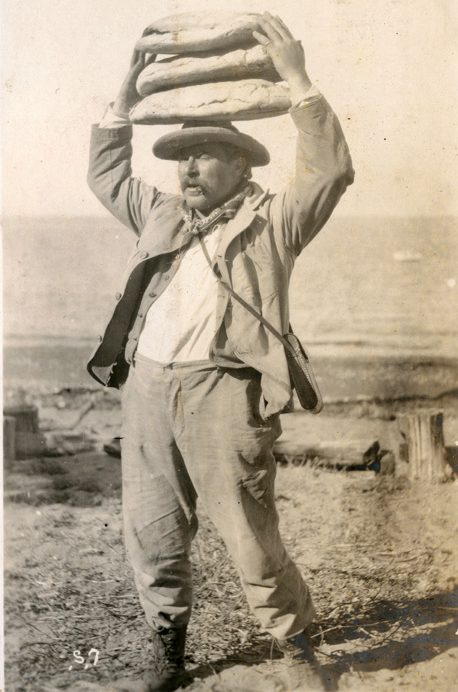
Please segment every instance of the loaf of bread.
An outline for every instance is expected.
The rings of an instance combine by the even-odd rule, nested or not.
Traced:
[[[275,83],[259,79],[247,79],[236,81],[227,81],[187,86],[150,95],[138,102],[130,112],[131,122],[139,124],[171,124],[182,123],[189,120],[246,120],[276,116],[287,112],[291,105],[288,87],[284,82]]]
[[[224,49],[230,49],[243,46],[247,47],[256,43],[252,35],[253,31],[259,29],[259,14],[251,13],[242,14],[236,13],[189,12],[168,16],[149,25],[145,31],[143,36],[136,44],[136,49],[144,52],[177,54]]]
[[[158,91],[204,82],[252,78],[259,78],[274,81],[280,79],[274,67],[270,58],[261,45],[246,49],[238,49],[228,52],[216,52],[197,53],[180,56],[175,56],[147,65],[140,74],[137,81],[137,92],[143,97]]]

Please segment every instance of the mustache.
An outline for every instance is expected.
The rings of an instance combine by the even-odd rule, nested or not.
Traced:
[[[184,189],[189,186],[200,186],[204,191],[207,187],[196,177],[190,176],[186,176],[181,179],[181,185],[182,189]]]

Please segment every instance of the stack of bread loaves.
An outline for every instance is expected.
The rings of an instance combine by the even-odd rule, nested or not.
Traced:
[[[143,36],[136,44],[137,50],[148,53],[173,55],[164,59],[148,64],[138,77],[137,90],[142,98],[130,112],[131,122],[146,124],[167,124],[203,120],[208,121],[225,119],[245,120],[269,117],[286,113],[291,104],[287,85],[281,81],[266,51],[253,37],[252,32],[260,29],[257,14],[197,13],[176,14],[155,22],[146,29]]]

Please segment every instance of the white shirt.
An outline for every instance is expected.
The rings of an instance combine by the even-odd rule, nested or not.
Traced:
[[[185,251],[178,269],[173,279],[147,312],[138,343],[137,352],[157,362],[164,363],[209,360],[209,348],[215,333],[216,326],[217,278],[210,267],[201,247],[199,239],[195,238]],[[220,236],[226,223],[217,225],[202,238],[211,259],[214,256]]]

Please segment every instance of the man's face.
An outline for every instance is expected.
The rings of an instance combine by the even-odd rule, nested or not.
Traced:
[[[205,213],[209,212],[231,197],[232,194],[239,185],[245,166],[244,158],[230,145],[215,143],[205,143],[186,148],[181,151],[178,167],[178,174],[180,186],[188,206]]]

